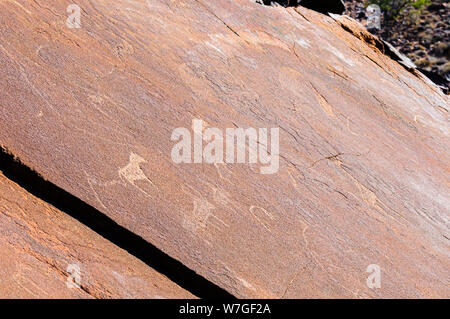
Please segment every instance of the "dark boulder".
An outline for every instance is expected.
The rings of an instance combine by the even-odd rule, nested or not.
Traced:
[[[324,0],[320,1],[316,0],[300,0],[299,3],[300,5],[313,10],[326,14],[328,13],[341,14],[345,11],[345,6],[342,0]]]
[[[342,0],[324,0],[320,1],[316,0],[261,0],[258,2],[268,5],[272,5],[272,3],[277,3],[285,7],[295,7],[300,5],[315,11],[325,14],[329,13],[342,14],[345,10],[345,6]]]
[[[429,11],[435,11],[446,10],[446,8],[444,4],[440,3],[433,3],[431,4],[427,7],[428,12]]]
[[[446,94],[449,94],[450,90],[450,81],[449,81],[438,73],[437,72],[429,71],[425,70],[427,69],[418,68],[417,70],[419,71],[427,77],[438,86],[440,87],[442,91]]]

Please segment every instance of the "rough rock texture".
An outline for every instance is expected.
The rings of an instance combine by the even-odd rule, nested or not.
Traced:
[[[82,9],[82,29],[68,29],[65,24],[67,1],[16,1],[0,1],[0,144],[41,175],[91,205],[237,297],[299,298],[304,297],[450,297],[449,166],[449,98],[422,76],[411,73],[383,54],[363,27],[348,18],[341,22],[304,8],[271,8],[245,0],[77,1]],[[193,118],[203,119],[211,127],[280,128],[280,171],[275,175],[261,175],[257,165],[233,164],[175,164],[171,159],[171,132],[178,127],[190,128]],[[373,263],[382,267],[381,289],[368,289],[366,267]]]
[[[0,173],[0,298],[190,298],[194,296],[124,251],[115,246],[85,226],[50,205],[31,195]],[[80,288],[67,286],[68,277],[73,286],[74,265],[80,268]]]

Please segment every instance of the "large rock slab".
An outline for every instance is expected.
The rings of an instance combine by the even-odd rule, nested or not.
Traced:
[[[0,298],[193,298],[194,296],[145,264],[54,207],[30,194],[0,173]]]
[[[284,298],[303,297],[449,297],[449,189],[449,99],[426,79],[410,72],[384,54],[381,47],[356,24],[344,23],[304,8],[271,8],[245,0],[221,0],[77,1],[82,9],[80,30],[66,27],[68,1],[0,1],[0,144],[41,175],[86,202],[235,296]],[[280,128],[280,169],[275,175],[261,175],[258,165],[232,164],[175,164],[171,158],[171,134],[176,127],[190,128],[193,119],[200,119],[215,128]],[[382,269],[381,289],[371,289],[366,285],[367,267],[374,263]]]

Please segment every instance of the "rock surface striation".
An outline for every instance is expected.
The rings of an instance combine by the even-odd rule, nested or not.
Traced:
[[[266,7],[247,0],[221,0],[77,1],[81,9],[81,28],[68,28],[66,10],[71,1],[0,1],[0,146],[46,180],[73,195],[233,296],[251,298],[397,298],[450,297],[450,210],[449,97],[421,75],[402,66],[383,53],[383,46],[353,19],[337,16],[331,17],[303,8]],[[85,292],[95,292],[95,297],[118,296],[186,296],[186,292],[79,224],[2,179],[0,186],[0,235],[2,256],[14,256],[1,270],[0,293],[24,297],[41,297],[60,290],[65,281],[57,282],[58,272],[72,256],[86,262],[89,279],[78,295],[62,292],[67,297],[87,296]],[[181,127],[190,131],[193,119],[201,119],[209,128],[280,128],[280,169],[273,175],[260,175],[259,164],[175,164],[171,157],[173,130]],[[381,270],[381,289],[367,286],[369,265],[378,265]],[[52,276],[51,288],[41,291],[28,281],[37,276]],[[21,277],[15,281],[5,278],[19,271]],[[110,284],[103,281],[102,275],[116,280]],[[160,290],[151,288],[161,282]]]

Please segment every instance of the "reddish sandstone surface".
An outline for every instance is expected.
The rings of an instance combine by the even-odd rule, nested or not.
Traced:
[[[194,296],[149,267],[139,260],[120,249],[85,226],[50,205],[31,195],[0,173],[0,298],[193,298]],[[76,275],[75,267],[79,267],[79,282],[74,279]],[[78,289],[74,283],[79,283]]]
[[[221,0],[77,1],[82,10],[81,29],[68,29],[66,23],[68,1],[16,1],[0,1],[0,145],[48,180],[92,206],[236,297],[301,298],[345,298],[450,297],[450,259],[449,98],[421,75],[410,72],[382,52],[383,48],[355,22],[345,18],[333,18],[302,8],[269,8],[246,0]],[[260,175],[258,165],[234,164],[175,164],[171,158],[171,132],[178,127],[190,128],[194,118],[204,120],[210,128],[280,128],[280,170],[274,175]],[[366,268],[373,263],[382,269],[381,289],[370,289],[366,284]],[[102,250],[98,263],[108,264],[112,258],[123,260],[113,247]],[[2,253],[15,255],[19,266],[24,243],[2,249]],[[39,265],[24,270],[23,278],[45,275]],[[7,280],[18,296],[27,297],[31,286],[20,287]],[[60,226],[51,226],[48,231],[51,239]],[[0,292],[6,288],[2,274]],[[95,254],[87,248],[80,248],[86,254]],[[54,283],[55,292],[64,283]],[[130,271],[139,271],[129,262]]]

